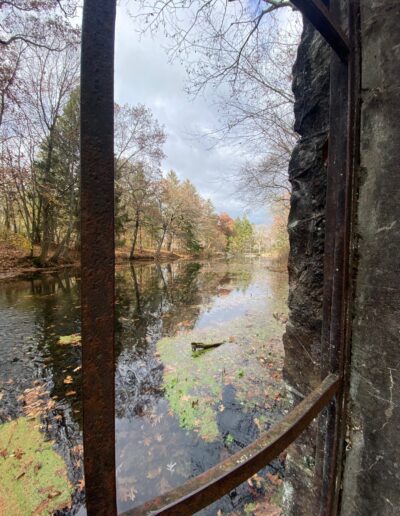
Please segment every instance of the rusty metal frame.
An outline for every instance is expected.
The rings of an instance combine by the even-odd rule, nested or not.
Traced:
[[[333,55],[331,59],[330,129],[326,218],[326,230],[324,276],[324,292],[322,350],[323,361],[321,369],[322,377],[332,371],[336,371],[342,376],[342,383],[336,404],[331,404],[320,419],[320,439],[325,440],[324,453],[320,475],[323,480],[320,495],[320,515],[337,514],[339,505],[340,485],[346,427],[346,413],[350,366],[350,343],[352,286],[351,282],[353,215],[355,211],[355,181],[359,158],[360,108],[360,76],[361,64],[359,42],[359,23],[360,9],[359,0],[349,0],[346,16],[351,50],[348,61],[345,63]],[[333,4],[331,8],[332,16],[339,21],[342,16],[337,4]]]
[[[337,393],[341,384],[341,380],[338,375],[328,375],[326,379],[286,416],[269,431],[264,433],[254,442],[235,454],[174,490],[167,493],[135,509],[125,512],[123,516],[136,516],[144,514],[171,516],[179,514],[193,514],[226,494],[256,473],[288,447],[293,441],[311,422]]]
[[[115,450],[114,385],[114,182],[114,40],[116,5],[115,0],[85,0],[83,14],[81,68],[81,286],[83,402],[83,435],[86,502],[88,515],[116,515]]]
[[[345,426],[346,395],[349,358],[349,317],[352,213],[353,209],[353,176],[358,154],[359,108],[358,104],[359,68],[357,46],[358,0],[349,0],[348,37],[342,32],[337,4],[332,0],[331,10],[320,0],[292,0],[332,47],[330,129],[326,222],[322,351],[327,358],[322,365],[322,383],[271,430],[242,451],[174,490],[126,514],[190,514],[208,505],[241,483],[264,466],[292,443],[316,416],[320,413],[320,435],[324,452],[320,466],[321,480],[321,515],[332,515],[337,513],[341,464]],[[81,234],[83,244],[81,254],[82,276],[81,280],[84,443],[84,457],[87,511],[89,515],[116,515],[114,388],[114,166],[113,139],[113,100],[114,40],[116,0],[85,0],[82,33],[81,108]]]
[[[340,25],[322,0],[291,0],[291,3],[299,9],[302,13],[313,25],[317,29],[343,62],[347,64],[350,51],[349,40],[342,30]]]

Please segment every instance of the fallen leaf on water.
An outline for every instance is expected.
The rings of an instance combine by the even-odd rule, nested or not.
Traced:
[[[168,481],[165,477],[162,477],[160,481],[160,489],[161,493],[164,493],[172,489],[172,487]]]
[[[80,345],[81,339],[81,335],[77,333],[65,336],[60,336],[58,342],[61,345],[73,345],[75,346]]]
[[[282,479],[277,475],[278,474],[274,475],[268,472],[266,476],[270,481],[272,484],[277,486],[281,484],[282,483]]]
[[[161,473],[161,466],[154,468],[147,473],[146,478],[150,479],[150,480],[154,479],[160,475]]]
[[[263,427],[258,418],[254,418],[254,422],[259,430],[262,430],[263,428]]]
[[[79,454],[83,454],[83,445],[81,444],[77,444],[71,448],[71,452]]]
[[[16,458],[20,460],[24,454],[24,451],[22,449],[18,448],[18,449],[14,451],[14,454]]]
[[[166,469],[167,467],[168,471],[173,472],[174,469],[176,465],[176,463],[172,463],[172,462],[168,464],[167,463]]]
[[[52,499],[60,495],[61,493],[61,491],[57,490],[53,490],[55,491],[52,491],[47,495],[48,499]]]
[[[130,501],[134,501],[136,498],[137,490],[132,487],[123,486],[120,488],[121,492],[121,497],[125,502]]]
[[[263,477],[257,474],[256,474],[251,477],[251,479],[254,483],[255,481],[256,487],[260,489],[261,488],[264,481]]]

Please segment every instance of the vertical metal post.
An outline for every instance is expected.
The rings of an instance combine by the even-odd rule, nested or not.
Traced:
[[[116,515],[115,456],[114,389],[114,178],[113,123],[114,101],[113,89],[114,75],[114,41],[116,0],[85,0],[83,12],[81,70],[81,273],[83,404],[83,426],[84,460],[87,511],[89,515]]]
[[[322,354],[322,378],[332,372],[338,372],[342,379],[341,387],[336,397],[336,403],[332,403],[320,419],[319,438],[323,454],[319,474],[321,481],[321,505],[320,514],[325,516],[337,513],[339,485],[345,428],[347,383],[346,375],[350,358],[349,347],[349,305],[351,293],[350,277],[351,249],[351,233],[353,214],[352,210],[355,154],[357,150],[358,107],[356,38],[357,30],[356,24],[357,0],[350,0],[347,13],[350,42],[349,58],[347,65],[332,52],[331,78],[329,153],[326,217],[326,241],[325,246]],[[333,3],[330,14],[337,20],[341,19],[338,3]]]
[[[338,357],[335,366],[342,378],[341,388],[338,392],[334,432],[334,458],[330,474],[330,486],[327,507],[331,514],[337,514],[340,502],[340,486],[343,462],[344,445],[347,423],[347,401],[350,370],[351,317],[352,285],[351,281],[352,255],[352,236],[355,213],[355,196],[360,147],[360,107],[361,67],[359,33],[360,9],[359,0],[348,0],[347,8],[350,49],[348,68],[347,124],[346,172],[343,180],[342,195],[342,203],[341,251],[338,255],[337,262],[341,271],[339,288],[340,294],[339,304],[341,308],[337,315],[340,326],[337,331],[337,338],[340,338],[340,346],[336,353]]]

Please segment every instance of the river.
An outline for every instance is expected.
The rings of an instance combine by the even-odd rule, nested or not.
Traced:
[[[267,261],[261,259],[229,260],[177,261],[172,263],[128,265],[116,268],[116,450],[118,510],[122,512],[138,505],[200,473],[247,445],[283,415],[286,403],[282,377],[283,353],[281,338],[284,328],[281,321],[286,310],[287,274],[270,270]],[[0,453],[3,445],[3,460],[22,468],[25,450],[10,443],[17,427],[23,440],[37,432],[56,454],[57,472],[65,468],[65,480],[45,501],[35,501],[48,510],[58,510],[60,514],[85,514],[82,454],[81,402],[79,275],[69,271],[56,274],[44,274],[0,284]],[[284,461],[282,456],[249,481],[205,510],[201,514],[279,514]],[[17,483],[25,494],[31,489],[46,493],[51,488],[37,488],[39,476],[44,484],[51,481],[44,476],[43,465],[29,460],[27,450],[25,470],[10,479],[3,489],[13,489]],[[35,509],[20,493],[9,507],[25,507],[28,512]],[[191,342],[223,344],[207,351],[192,350]]]

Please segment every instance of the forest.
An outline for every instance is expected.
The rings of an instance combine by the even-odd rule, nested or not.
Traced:
[[[5,269],[18,260],[25,266],[43,267],[76,262],[79,258],[80,235],[79,148],[80,101],[79,96],[79,61],[80,29],[76,21],[79,14],[79,3],[72,0],[60,3],[45,0],[38,2],[11,2],[2,7],[4,34],[1,41],[2,61],[0,69],[0,261]],[[250,224],[246,216],[234,220],[226,213],[216,213],[211,201],[202,197],[194,185],[185,176],[188,171],[163,171],[164,148],[168,131],[145,105],[115,105],[115,188],[116,242],[119,257],[129,259],[148,257],[159,258],[164,254],[191,256],[201,255],[273,252],[282,229],[281,219],[287,216],[288,187],[281,174],[290,149],[288,129],[282,128],[278,151],[242,168],[238,176],[238,192],[250,202],[267,203],[278,198],[285,200],[275,212],[273,229],[257,228]],[[240,106],[240,99],[238,105],[230,111],[231,118]],[[247,121],[259,125],[259,121],[252,116]],[[232,128],[237,124],[232,120],[225,120]]]
[[[15,104],[4,106],[5,116],[2,123],[1,186],[1,229],[4,239],[13,235],[30,253],[37,265],[44,267],[50,261],[54,264],[71,260],[70,252],[78,249],[80,240],[79,217],[79,128],[80,114],[78,60],[78,49],[72,44],[61,54],[48,49],[26,49],[26,61],[29,66],[20,76],[18,94],[24,94],[23,99],[15,98]],[[138,252],[143,254],[143,249],[153,249],[157,258],[163,250],[191,254],[225,252],[228,248],[237,251],[251,250],[252,228],[246,219],[233,221],[226,213],[218,217],[210,200],[203,199],[189,180],[180,180],[174,170],[163,174],[161,164],[166,133],[149,109],[142,105],[131,106],[115,104],[115,173],[116,195],[116,237],[119,248],[129,243],[129,258],[133,259]]]

